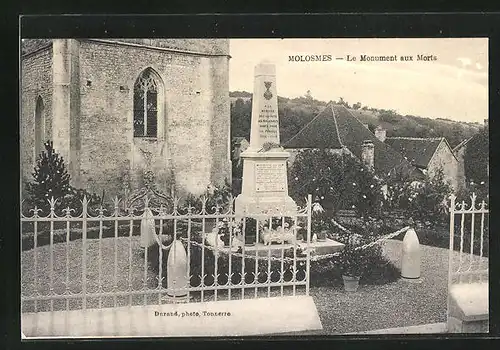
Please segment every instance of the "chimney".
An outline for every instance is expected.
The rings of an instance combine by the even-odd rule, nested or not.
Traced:
[[[374,145],[372,141],[370,140],[365,140],[362,145],[361,158],[362,163],[369,169],[372,171],[374,170]]]
[[[375,135],[381,142],[385,142],[386,138],[386,130],[379,126],[377,126],[377,128],[375,130]]]

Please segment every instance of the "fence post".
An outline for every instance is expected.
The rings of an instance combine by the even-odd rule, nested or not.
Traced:
[[[143,215],[143,219],[141,220],[140,233],[140,246],[143,248],[147,248],[154,244],[155,240],[154,236],[155,236],[156,232],[155,227],[155,221],[153,217],[153,214],[150,208],[145,208]]]
[[[181,241],[179,240],[174,240],[170,249],[167,261],[167,288],[168,290],[167,295],[171,297],[182,298],[187,296],[188,283],[188,279],[186,275],[187,265],[187,257],[185,249]]]
[[[420,250],[418,237],[414,229],[410,228],[406,233],[403,240],[402,249],[402,261],[401,274],[402,278],[409,279],[416,279],[420,278]]]
[[[449,224],[449,231],[450,235],[449,240],[448,263],[447,300],[447,330],[450,331],[450,315],[451,297],[450,293],[451,289],[453,273],[453,259],[452,259],[454,252],[454,237],[455,215],[455,203],[456,197],[453,193],[450,197],[449,218],[450,219]]]
[[[307,239],[306,272],[306,279],[307,277],[306,286],[306,295],[309,296],[310,288],[310,262],[311,258],[310,245],[311,240],[312,214],[312,196],[313,195],[309,194],[307,200]]]

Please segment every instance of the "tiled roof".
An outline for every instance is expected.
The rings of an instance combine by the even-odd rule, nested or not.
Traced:
[[[386,143],[390,145],[394,149],[404,155],[411,163],[420,168],[427,168],[430,161],[440,143],[443,141],[443,138],[421,138],[399,137],[391,137],[386,139]]]
[[[331,149],[342,149],[342,143],[339,137],[332,104],[328,104],[322,111],[301,129],[298,133],[283,144],[281,145],[286,148],[308,148]]]
[[[374,167],[377,174],[387,174],[393,170],[403,167],[408,169],[412,174],[417,174],[416,169],[399,153],[386,144],[382,142],[368,129],[348,110],[343,106],[333,104],[331,101],[319,114],[298,133],[288,141],[281,146],[287,148],[333,148],[338,149],[344,146],[359,159],[361,159],[361,146],[364,140],[371,140],[374,145]]]

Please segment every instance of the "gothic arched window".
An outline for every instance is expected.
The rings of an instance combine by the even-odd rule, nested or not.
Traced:
[[[134,118],[133,122],[134,130],[134,137],[158,137],[158,115],[160,82],[153,70],[148,68],[141,73],[134,86]]]

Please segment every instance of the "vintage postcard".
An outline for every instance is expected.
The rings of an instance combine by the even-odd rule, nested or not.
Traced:
[[[61,38],[53,39],[21,39],[20,153],[21,157],[21,339],[57,338],[242,336],[297,335],[488,333],[489,322],[488,287],[489,231],[488,38],[281,39]]]

